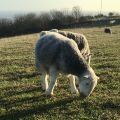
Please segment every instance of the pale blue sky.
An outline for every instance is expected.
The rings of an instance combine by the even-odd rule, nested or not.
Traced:
[[[101,0],[0,0],[0,11],[25,11],[29,12],[28,11],[32,12],[37,11],[48,11],[52,9],[58,9],[60,10],[66,8],[70,9],[71,8],[74,6],[80,6],[83,12],[84,11],[94,11],[99,12],[100,10],[100,6]],[[113,11],[120,12],[120,0],[102,0],[103,2],[103,11]]]

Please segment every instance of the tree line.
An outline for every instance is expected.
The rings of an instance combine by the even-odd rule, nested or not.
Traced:
[[[47,30],[55,28],[59,29],[64,28],[66,28],[70,26],[71,25],[81,23],[87,21],[89,21],[96,18],[96,19],[104,16],[103,14],[99,14],[94,16],[85,16],[82,12],[82,11],[79,6],[74,6],[71,11],[66,9],[67,10],[53,10],[49,12],[44,12],[38,15],[34,13],[31,13],[23,15],[19,15],[15,16],[13,20],[9,19],[0,19],[0,37],[4,37],[18,35],[33,33],[39,32],[43,30]],[[113,16],[114,14],[112,12],[108,15],[110,16]]]

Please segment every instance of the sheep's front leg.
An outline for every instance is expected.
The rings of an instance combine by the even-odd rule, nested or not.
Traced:
[[[45,92],[48,88],[48,76],[49,78],[48,74],[44,73],[43,72],[41,79],[41,84],[42,90],[45,90]]]
[[[70,81],[71,91],[72,94],[78,94],[79,93],[76,87],[75,80],[75,76],[71,75],[68,76],[70,77],[68,77]]]
[[[53,95],[53,91],[55,86],[57,76],[57,72],[55,68],[53,66],[50,70],[50,83],[47,90],[46,91],[46,95],[48,96],[52,96]]]

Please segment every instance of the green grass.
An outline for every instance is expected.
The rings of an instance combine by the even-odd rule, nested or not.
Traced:
[[[91,51],[93,55],[91,61],[91,65],[94,69],[96,73],[100,78],[97,86],[92,94],[88,99],[82,100],[76,95],[71,95],[70,91],[69,82],[64,76],[58,78],[58,87],[55,88],[54,92],[55,96],[51,98],[44,97],[41,89],[39,85],[40,76],[35,72],[34,61],[34,49],[35,43],[40,34],[26,35],[0,39],[0,120],[15,120],[13,119],[20,120],[47,120],[45,119],[52,120],[70,120],[74,119],[79,120],[77,119],[90,120],[120,120],[120,25],[112,27],[113,34],[110,35],[103,32],[104,28],[94,28],[78,29],[80,28],[72,29],[66,29],[69,31],[84,33],[86,35],[89,42]]]

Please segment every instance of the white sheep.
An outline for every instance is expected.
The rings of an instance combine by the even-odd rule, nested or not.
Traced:
[[[61,31],[57,29],[53,29],[51,30],[50,31],[51,32],[56,32],[60,34],[73,40],[77,43],[79,49],[84,58],[87,62],[90,66],[91,55],[89,46],[88,42],[86,38],[83,34],[71,32],[69,31]],[[49,31],[42,31],[40,34],[47,34]]]
[[[56,32],[66,37],[70,38],[71,41],[71,39],[74,40],[77,44],[79,49],[84,58],[90,66],[91,55],[88,42],[86,38],[83,34],[70,32],[71,31],[63,31],[56,29],[52,29],[49,31],[43,31],[40,33],[40,37],[41,37],[46,34],[50,32]],[[78,87],[78,81],[76,76],[76,84]],[[57,86],[57,83],[56,84]]]
[[[80,94],[82,97],[86,97],[90,95],[97,84],[97,80],[98,78],[95,74],[93,70],[87,63],[79,50],[78,45],[74,41],[55,32],[48,32],[48,33],[39,38],[38,42],[36,43],[35,52],[35,56],[36,66],[42,74],[42,79],[41,84],[43,89],[46,90],[46,95],[49,96],[53,95],[53,92],[58,73],[63,73],[67,75],[70,75],[70,77],[72,92],[77,93],[78,93],[78,91],[75,84],[75,76],[79,77],[78,78],[79,84],[79,88]],[[48,87],[48,84],[48,74],[50,77],[50,83]]]

